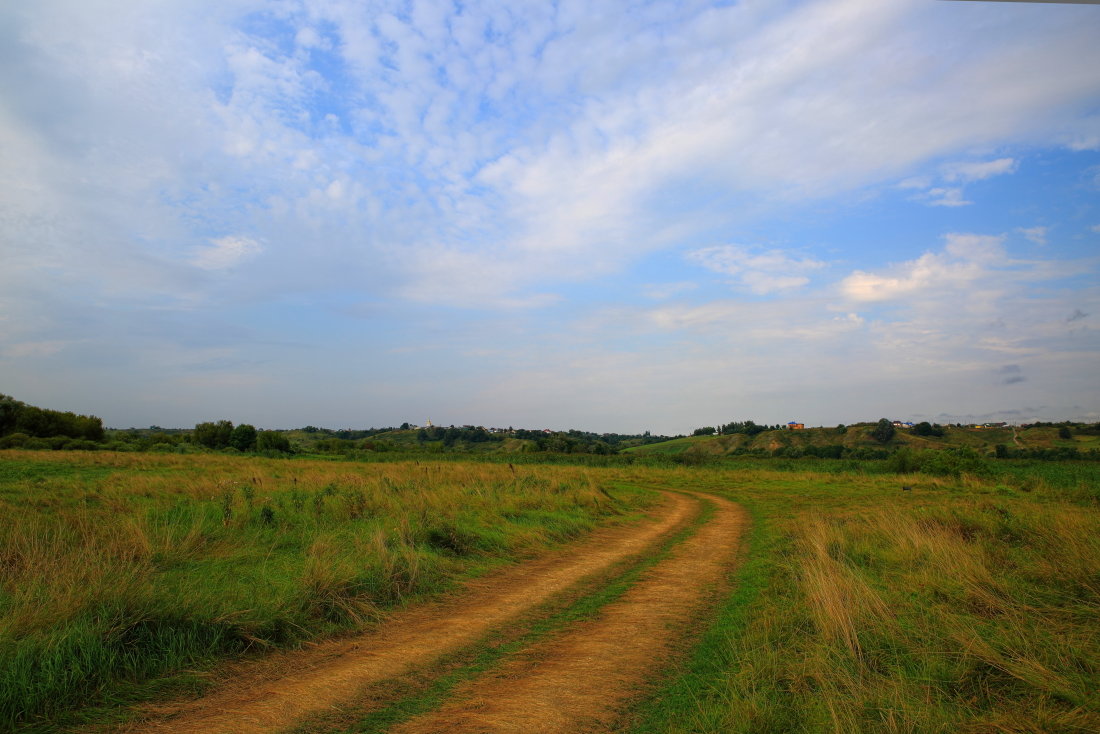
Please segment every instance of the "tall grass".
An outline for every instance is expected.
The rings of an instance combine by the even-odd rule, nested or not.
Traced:
[[[617,492],[613,502],[584,469],[568,467],[510,467],[503,465],[412,462],[364,465],[197,456],[37,453],[8,451],[0,473],[0,729],[41,722],[89,703],[106,701],[143,681],[223,656],[273,645],[285,645],[369,623],[394,606],[442,589],[459,576],[479,572],[502,560],[523,557],[574,537],[649,500],[642,494]]]
[[[651,707],[640,731],[777,732],[959,732],[1100,731],[1100,509],[1082,500],[1075,481],[1054,487],[1037,475],[1022,475],[1014,485],[999,478],[810,474],[798,476],[761,471],[670,477],[669,481],[704,483],[750,505],[770,523],[767,555],[753,559],[753,573],[768,578],[753,600],[733,600],[746,623],[700,652],[722,661],[722,671],[698,689],[690,706],[673,711]]]

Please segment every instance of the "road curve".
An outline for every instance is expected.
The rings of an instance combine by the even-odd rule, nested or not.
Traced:
[[[147,708],[145,717],[118,730],[132,734],[261,734],[286,728],[310,716],[351,700],[365,686],[395,677],[474,643],[484,635],[592,575],[639,554],[690,523],[700,510],[699,500],[667,492],[657,519],[637,525],[600,530],[584,541],[540,559],[503,570],[467,584],[459,594],[440,602],[424,604],[398,613],[366,634],[302,650],[271,654],[261,661],[240,664],[229,683],[198,700]]]

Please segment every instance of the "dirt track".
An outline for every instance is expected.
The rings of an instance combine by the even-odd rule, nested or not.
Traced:
[[[597,620],[576,626],[557,638],[528,650],[527,654],[458,691],[456,700],[390,731],[402,734],[434,734],[441,732],[537,732],[541,734],[606,731],[625,702],[663,665],[686,623],[706,600],[706,588],[719,585],[737,554],[744,518],[741,509],[726,500],[712,498],[717,504],[715,516],[694,535],[676,547],[671,557],[656,565],[624,596],[604,609]]]
[[[301,651],[273,655],[260,662],[240,665],[229,684],[198,700],[150,710],[146,720],[128,725],[123,731],[163,734],[242,734],[280,731],[307,717],[353,699],[364,686],[396,676],[458,650],[591,575],[638,554],[689,523],[700,509],[697,500],[669,493],[657,520],[640,525],[597,532],[592,538],[565,551],[491,575],[466,586],[463,592],[441,603],[427,604],[396,615],[367,634]],[[682,579],[693,587],[693,597],[701,597],[705,574]],[[698,535],[713,536],[717,518],[706,525]],[[608,648],[607,654],[618,654],[618,650]],[[621,623],[634,624],[626,616]]]

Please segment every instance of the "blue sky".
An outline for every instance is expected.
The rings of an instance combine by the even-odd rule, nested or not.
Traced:
[[[854,0],[622,3],[364,2],[360,0],[173,0],[124,6],[105,0],[43,0],[0,7],[0,391],[40,406],[98,414],[109,426],[180,425],[221,418],[268,427],[390,425],[404,421],[674,433],[733,419],[832,425],[886,417],[939,420],[1100,419],[1100,8],[1087,5]]]

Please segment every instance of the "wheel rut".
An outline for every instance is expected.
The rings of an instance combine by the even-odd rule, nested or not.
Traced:
[[[737,557],[746,518],[739,506],[718,497],[707,497],[717,504],[714,516],[693,535],[675,547],[670,556],[649,570],[626,594],[603,609],[598,619],[577,625],[557,637],[529,648],[520,656],[455,691],[454,699],[436,710],[390,729],[393,734],[511,732],[570,733],[609,730],[636,692],[664,666],[683,635],[685,626],[707,602],[706,588],[720,587]]]
[[[115,731],[155,734],[255,734],[278,731],[356,698],[357,693],[368,685],[391,679],[473,644],[489,633],[592,575],[640,553],[689,524],[700,511],[699,500],[667,492],[657,519],[639,525],[598,531],[585,541],[543,558],[512,567],[466,584],[462,591],[449,598],[398,612],[369,632],[352,638],[324,643],[305,650],[281,652],[235,666],[224,685],[198,700],[146,708],[146,716]]]

